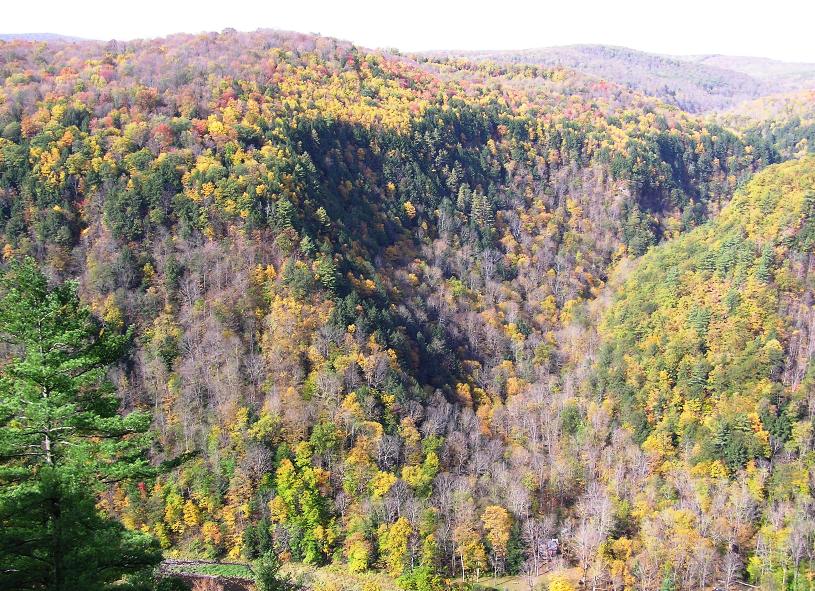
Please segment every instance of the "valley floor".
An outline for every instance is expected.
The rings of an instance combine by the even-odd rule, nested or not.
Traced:
[[[350,591],[376,589],[380,591],[399,591],[399,587],[393,579],[382,573],[351,574],[341,566],[333,565],[322,567],[317,567],[296,563],[286,563],[280,572],[295,581],[303,582],[308,589],[318,589],[322,591]],[[200,560],[168,559],[162,565],[162,572],[180,577],[191,583],[201,579],[213,579],[223,586],[226,591],[240,591],[254,589],[252,572],[249,563],[221,562]],[[530,578],[522,576],[481,577],[478,581],[467,580],[475,589],[481,591],[528,591],[546,588],[553,572]],[[556,571],[558,575],[576,582],[579,578],[579,571],[575,568]],[[451,585],[461,585],[465,582],[460,578],[451,580]]]

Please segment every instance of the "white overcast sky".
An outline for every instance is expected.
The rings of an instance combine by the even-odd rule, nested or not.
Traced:
[[[0,0],[0,33],[54,33],[107,40],[162,36],[176,32],[217,31],[229,27],[241,30],[268,28],[309,32],[346,39],[366,47],[394,47],[404,51],[432,49],[518,49],[578,43],[616,44],[652,52],[682,54],[717,53],[771,57],[784,60],[815,62],[815,0],[537,0],[468,0],[341,0],[335,1],[281,0]]]

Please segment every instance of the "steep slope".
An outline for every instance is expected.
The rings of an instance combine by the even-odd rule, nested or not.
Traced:
[[[648,488],[631,501],[642,509],[647,506],[659,515],[643,519],[638,526],[642,534],[682,519],[690,519],[698,544],[739,548],[750,555],[747,568],[757,583],[786,586],[799,577],[800,557],[788,563],[783,550],[813,536],[807,516],[812,507],[811,482],[815,396],[815,315],[812,307],[815,285],[815,157],[767,168],[741,189],[716,220],[646,254],[620,288],[600,332],[606,342],[599,357],[600,386],[618,421],[632,431],[647,455],[653,471]],[[730,475],[743,483],[754,512],[740,516],[725,531],[703,525],[715,519],[709,493]],[[695,567],[678,552],[664,557],[678,578],[687,579]],[[696,514],[667,514],[696,506]],[[660,497],[668,502],[671,509],[657,509]]]

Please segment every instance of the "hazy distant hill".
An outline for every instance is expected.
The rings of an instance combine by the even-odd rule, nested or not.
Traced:
[[[793,90],[805,87],[812,87],[815,79],[815,64],[809,63],[793,63],[758,57],[715,55],[703,55],[699,56],[678,57],[677,59],[687,59],[696,63],[730,70],[743,73],[761,81],[765,81],[777,87],[781,87],[785,90]]]
[[[59,42],[75,42],[88,41],[87,39],[51,33],[31,33],[9,34],[4,34],[0,33],[0,40],[5,41],[13,41],[17,40],[32,41]]]
[[[726,108],[743,101],[783,91],[815,86],[815,64],[791,64],[760,58],[717,56],[664,56],[620,47],[597,45],[574,45],[569,46],[513,51],[436,52],[432,56],[466,57],[474,60],[532,64],[570,68],[622,84],[660,98],[691,112],[699,112]]]

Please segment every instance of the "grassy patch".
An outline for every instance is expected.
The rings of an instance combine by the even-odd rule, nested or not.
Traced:
[[[213,576],[233,577],[245,579],[254,579],[253,575],[250,569],[247,565],[233,564],[191,564],[187,565],[181,565],[173,570],[177,572],[182,573],[197,574]]]

